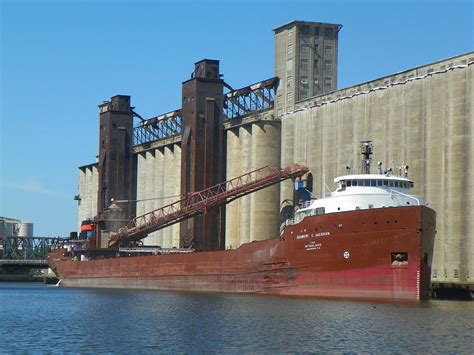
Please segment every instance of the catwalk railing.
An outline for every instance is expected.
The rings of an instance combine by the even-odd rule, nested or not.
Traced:
[[[245,117],[274,107],[274,100],[277,84],[278,86],[278,78],[272,78],[239,89],[230,91],[224,95],[223,111],[224,119],[236,119]],[[182,111],[180,109],[145,120],[142,119],[139,124],[133,128],[133,144],[138,145],[171,137],[176,135],[180,135],[182,131]]]
[[[267,166],[213,186],[201,191],[192,193],[173,203],[132,219],[127,225],[119,230],[119,232],[111,236],[109,242],[109,246],[112,247],[137,241],[145,237],[150,233],[164,228],[187,219],[206,212],[211,208],[228,203],[238,198],[290,178],[296,178],[301,176],[308,172],[307,167],[296,164],[282,169],[272,169]]]

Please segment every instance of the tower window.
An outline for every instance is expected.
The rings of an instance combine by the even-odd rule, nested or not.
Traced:
[[[325,46],[325,55],[332,55],[333,53],[333,47],[331,46]]]
[[[309,53],[309,45],[306,43],[302,43],[301,46],[301,54],[305,55]]]
[[[310,32],[310,27],[307,25],[302,25],[300,28],[300,33],[303,34],[309,34]]]
[[[320,34],[320,27],[315,27],[315,36],[319,36]]]
[[[287,54],[292,54],[293,52],[293,44],[289,44],[287,47]]]
[[[304,99],[308,98],[308,91],[306,90],[301,90],[300,93],[300,99]]]
[[[325,37],[330,38],[332,38],[334,36],[334,32],[333,28],[325,28]]]
[[[292,92],[288,92],[287,95],[287,101],[292,101],[293,97],[293,93]]]
[[[278,95],[277,98],[277,103],[280,107],[282,103],[282,95]]]
[[[327,86],[332,86],[332,78],[330,77],[325,77],[324,80],[324,85]]]
[[[330,71],[332,70],[332,62],[330,60],[326,60],[325,63],[325,70]]]
[[[301,64],[300,69],[303,70],[307,70],[308,68],[308,59],[303,59],[305,58],[301,59]]]

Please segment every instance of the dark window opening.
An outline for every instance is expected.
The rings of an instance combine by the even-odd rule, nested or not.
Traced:
[[[310,32],[310,27],[307,25],[302,25],[300,28],[300,33],[303,34],[309,34]]]
[[[391,265],[394,266],[407,266],[408,264],[408,253],[406,252],[395,252],[391,253]]]
[[[334,36],[334,32],[332,28],[325,28],[325,37],[330,38],[332,38]]]
[[[306,189],[311,192],[313,191],[313,175],[310,173],[309,173],[306,180]]]

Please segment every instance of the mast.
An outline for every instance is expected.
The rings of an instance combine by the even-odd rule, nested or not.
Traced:
[[[373,154],[373,150],[372,141],[370,140],[363,140],[359,143],[361,143],[361,153],[363,157],[362,162],[361,174],[370,174],[370,168],[372,159],[371,156]]]

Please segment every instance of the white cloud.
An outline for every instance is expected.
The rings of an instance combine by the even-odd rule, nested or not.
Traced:
[[[62,198],[67,197],[65,194],[55,191],[47,187],[39,181],[32,178],[28,178],[15,182],[8,182],[4,184],[5,186],[24,191],[30,192],[47,195],[56,197],[60,197]]]

